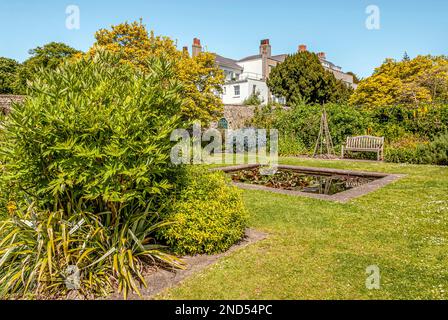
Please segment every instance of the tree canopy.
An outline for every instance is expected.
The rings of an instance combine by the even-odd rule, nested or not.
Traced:
[[[33,80],[34,75],[39,68],[55,70],[63,61],[81,54],[81,52],[63,43],[52,42],[42,46],[29,50],[31,57],[26,60],[18,69],[15,87],[15,91],[22,94],[26,93],[27,86],[27,82]]]
[[[322,104],[332,102],[343,102],[347,100],[351,93],[352,89],[348,87],[342,82],[336,79],[332,73],[325,70],[316,54],[309,52],[299,52],[286,58],[284,62],[276,66],[271,72],[268,81],[268,85],[271,91],[275,95],[285,97],[289,105],[301,102]]]
[[[15,88],[14,88],[17,70],[20,64],[15,60],[3,57],[0,57],[0,94],[11,94],[15,93]]]
[[[351,98],[350,102],[355,105],[370,107],[372,108],[382,106],[403,104],[413,106],[417,108],[423,104],[434,103],[448,103],[448,61],[447,57],[441,56],[418,56],[413,59],[405,59],[398,61],[392,59],[388,59],[379,67],[374,72],[372,76],[361,81],[357,89]]]
[[[195,57],[191,57],[188,53],[178,50],[174,41],[168,37],[156,36],[153,31],[149,32],[141,21],[129,23],[128,22],[113,26],[109,29],[101,29],[95,34],[96,41],[88,54],[95,54],[99,49],[121,54],[122,62],[138,68],[144,72],[148,72],[147,65],[147,60],[153,58],[161,58],[168,59],[172,65],[177,77],[182,82],[185,98],[182,108],[182,115],[189,120],[197,120],[205,124],[217,119],[218,115],[222,112],[223,104],[218,94],[224,81],[224,76],[222,72],[216,65],[214,55],[207,53],[202,53]]]

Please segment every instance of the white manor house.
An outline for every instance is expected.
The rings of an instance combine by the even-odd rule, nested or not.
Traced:
[[[217,64],[225,72],[225,84],[223,88],[222,98],[225,105],[240,105],[253,94],[259,94],[260,97],[264,104],[272,101],[277,102],[284,103],[284,99],[280,97],[274,97],[270,92],[266,82],[272,69],[280,63],[284,62],[288,54],[272,55],[272,50],[269,38],[261,41],[259,50],[259,54],[246,57],[240,60],[236,60],[228,58],[215,54]],[[341,67],[337,66],[326,59],[325,53],[319,52],[317,54],[324,68],[334,74],[337,79],[341,80],[349,86],[356,87],[353,80],[353,76],[342,71]],[[193,57],[202,52],[202,47],[200,39],[194,38],[192,48],[192,55]],[[300,45],[298,48],[299,52],[307,51],[307,45]],[[188,48],[183,49],[188,51]]]

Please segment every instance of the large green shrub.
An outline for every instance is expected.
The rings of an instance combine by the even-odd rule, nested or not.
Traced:
[[[377,135],[384,136],[388,142],[395,142],[401,140],[410,134],[422,138],[428,138],[432,139],[448,130],[448,105],[432,105],[424,106],[418,109],[414,107],[396,105],[398,106],[388,106],[380,107],[370,110],[363,110],[364,113],[367,114],[370,120],[370,129]]]
[[[304,146],[303,142],[298,137],[293,134],[280,134],[279,137],[278,149],[279,155],[284,156],[297,156],[301,155],[306,154],[308,153],[308,149]]]
[[[243,105],[248,106],[259,106],[264,102],[262,97],[260,96],[260,92],[258,91],[255,93],[254,93],[248,97],[248,98],[243,101]]]
[[[389,162],[398,163],[425,164],[448,165],[448,133],[435,138],[432,142],[411,143],[407,144],[393,145],[386,148],[385,155],[385,160]]]
[[[5,123],[4,137],[0,142],[0,151],[3,156],[6,170],[3,180],[11,191],[23,191],[34,200],[39,200],[39,206],[48,209],[61,209],[70,212],[69,206],[81,199],[89,200],[88,205],[96,212],[107,210],[117,212],[120,208],[131,204],[145,209],[149,198],[161,195],[172,187],[170,177],[176,169],[170,165],[170,152],[172,145],[170,138],[171,131],[180,125],[178,115],[181,104],[178,83],[173,79],[169,64],[162,61],[152,61],[151,72],[147,74],[136,73],[133,68],[118,63],[118,58],[102,52],[94,58],[67,65],[55,72],[43,71],[30,89],[30,95],[26,102],[18,105]]]
[[[149,73],[143,74],[129,66],[119,63],[119,57],[100,52],[95,57],[66,64],[55,71],[42,71],[29,89],[29,96],[25,103],[16,106],[5,122],[0,143],[0,155],[3,166],[0,176],[2,204],[8,203],[9,218],[0,230],[1,288],[5,294],[25,294],[27,290],[36,293],[51,293],[53,289],[61,287],[60,271],[70,262],[83,270],[80,282],[87,285],[80,292],[98,294],[104,293],[100,288],[105,278],[113,278],[124,292],[137,288],[137,283],[142,282],[141,272],[145,262],[160,261],[176,265],[176,261],[154,242],[152,235],[159,224],[159,214],[165,198],[174,190],[175,178],[180,169],[172,166],[170,162],[171,147],[170,136],[172,130],[180,125],[178,115],[182,101],[178,84],[168,63],[163,60],[148,61]],[[66,240],[68,227],[62,230],[65,220],[74,223],[85,217],[85,238],[73,241]],[[94,270],[83,262],[97,262]],[[6,214],[4,205],[0,210]]]
[[[248,215],[243,203],[240,191],[232,185],[222,172],[209,172],[204,168],[188,167],[185,176],[184,181],[180,187],[177,199],[173,200],[166,219],[175,222],[160,230],[159,235],[177,254],[213,254],[222,252],[228,249],[244,236]]]

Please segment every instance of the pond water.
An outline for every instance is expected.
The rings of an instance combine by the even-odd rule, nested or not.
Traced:
[[[378,177],[365,177],[350,175],[339,174],[302,172],[298,170],[282,169],[278,169],[277,173],[273,175],[262,175],[258,167],[257,168],[238,170],[239,171],[228,172],[234,182],[241,183],[258,185],[272,188],[317,194],[332,195],[366,184],[378,179]]]

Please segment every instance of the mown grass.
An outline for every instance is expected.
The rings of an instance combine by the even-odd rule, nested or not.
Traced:
[[[448,299],[448,167],[400,165],[364,162],[323,161],[289,158],[283,158],[280,163],[308,166],[349,169],[406,174],[406,177],[375,192],[343,204],[313,199],[287,196],[259,191],[244,191],[244,199],[251,213],[251,227],[270,233],[268,239],[231,254],[206,270],[192,277],[179,286],[164,292],[157,297],[161,299]],[[381,272],[381,288],[377,290],[366,290],[366,267],[377,264]]]

